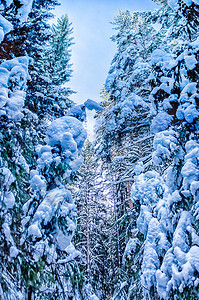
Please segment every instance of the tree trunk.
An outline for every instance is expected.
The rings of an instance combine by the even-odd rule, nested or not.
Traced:
[[[30,286],[27,293],[27,300],[34,300],[34,295],[33,288],[34,287]]]
[[[87,268],[87,272],[88,280],[90,283],[90,209],[89,204],[90,206],[90,199],[89,188],[87,185],[86,202],[86,233],[86,256]]]

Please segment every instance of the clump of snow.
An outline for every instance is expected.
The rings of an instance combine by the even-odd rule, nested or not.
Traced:
[[[33,0],[19,0],[19,1],[22,6],[18,9],[18,13],[17,15],[20,21],[21,22],[25,22],[27,19],[29,13],[32,7],[32,4]]]
[[[8,192],[3,193],[1,197],[7,209],[9,209],[13,208],[15,202],[15,198],[12,192],[10,191]]]
[[[20,56],[22,57],[17,57],[10,60],[4,60],[6,61],[2,62],[1,67],[7,69],[9,71],[11,71],[14,67],[18,66],[16,67],[21,67],[22,69],[27,70],[29,61],[29,58],[26,56]],[[21,73],[23,73],[23,70],[20,70]]]
[[[131,198],[133,202],[139,200],[140,205],[141,204],[145,204],[145,198],[147,201],[147,205],[149,202],[151,207],[152,206],[158,201],[159,197],[161,197],[164,191],[164,184],[158,173],[154,171],[149,171],[144,174],[145,173],[143,173],[137,176],[133,185],[132,184],[131,193]]]
[[[57,119],[51,123],[47,130],[47,143],[51,146],[63,146],[61,141],[62,141],[64,134],[69,133],[70,133],[73,139],[77,146],[78,151],[81,152],[81,150],[84,144],[87,135],[86,131],[83,127],[81,122],[75,118],[67,116],[65,116],[58,119]],[[67,149],[70,151],[74,149],[74,145],[70,144],[72,145]]]
[[[195,82],[191,82],[193,83],[188,83],[183,89],[181,93],[180,99],[182,103],[183,101],[183,97],[185,97],[184,93],[185,94],[191,94],[191,95],[196,93],[197,92],[197,88],[195,87],[197,87],[197,83]]]
[[[78,257],[81,257],[81,253],[75,249],[74,245],[71,243],[66,247],[64,249],[67,254],[67,258],[64,259],[60,259],[56,262],[59,264],[65,263],[73,260]]]
[[[12,243],[11,244],[15,243],[13,241],[13,239],[11,235],[10,224],[9,224],[10,222],[5,221],[2,226],[3,232],[5,236],[6,240],[8,243],[8,244]]]
[[[33,239],[37,238],[41,238],[42,236],[41,232],[37,224],[33,224],[29,226],[28,230],[28,234],[29,236],[33,236]]]
[[[199,117],[199,113],[194,104],[190,104],[192,105],[183,105],[179,107],[176,113],[176,116],[181,120],[185,119],[189,124],[190,122],[190,124],[194,122],[194,120],[198,118]]]
[[[150,221],[152,218],[152,213],[150,208],[149,208],[145,205],[141,205],[140,209],[140,213],[138,218],[137,221],[137,227],[140,232],[146,237],[148,228],[148,225]]]
[[[7,190],[9,190],[10,186],[15,180],[15,178],[9,169],[5,167],[2,167],[0,170],[0,174],[2,174],[4,178],[3,183],[4,188]]]
[[[174,233],[173,246],[167,252],[164,257],[162,265],[160,269],[156,274],[159,294],[164,296],[164,299],[167,299],[168,291],[172,289],[174,290],[178,289],[182,293],[184,288],[188,285],[192,285],[195,279],[194,274],[198,267],[199,256],[198,255],[198,246],[194,246],[189,249],[189,239],[187,233],[192,230],[191,224],[192,222],[190,213],[184,211],[181,215],[176,229]]]
[[[84,157],[80,156],[78,157],[74,160],[72,160],[69,164],[70,167],[73,172],[75,172],[80,168],[83,163],[83,158]]]
[[[63,204],[64,206],[64,203],[69,201],[70,198],[71,200],[71,195],[68,191],[63,188],[63,189],[56,188],[47,193],[47,194],[45,198],[41,204],[39,206],[36,213],[35,214],[33,220],[33,222],[39,221],[40,223],[41,218],[44,222],[44,225],[48,223],[51,219],[54,213],[59,207],[59,206]]]
[[[22,108],[23,108],[26,94],[25,93],[27,79],[29,78],[28,71],[28,61],[29,61],[27,57],[18,57],[20,58],[15,58],[11,60],[5,61],[0,65],[0,90],[1,88],[0,97],[0,108],[12,119],[16,121],[20,120],[24,116],[21,112]]]
[[[166,287],[167,285],[168,279],[166,275],[158,269],[156,273],[157,286],[157,290],[159,295],[162,299],[166,299],[167,297]]]
[[[90,110],[101,111],[104,109],[95,101],[90,99],[87,99],[83,104],[77,105],[72,106],[68,111],[67,114],[69,116],[76,118],[82,122],[86,120],[87,116],[86,111],[86,109]]]
[[[32,189],[33,190],[36,192],[38,192],[42,194],[40,195],[45,195],[46,189],[46,183],[44,179],[41,175],[37,175],[33,176],[33,177],[30,182],[30,186]]]
[[[134,170],[135,175],[140,175],[144,170],[144,166],[143,162],[138,162],[135,167]]]
[[[16,258],[14,257],[18,257],[17,256],[19,252],[19,251],[15,246],[11,246],[10,249],[10,256]]]
[[[191,247],[191,248],[187,254],[186,253],[186,258],[190,263],[193,269],[197,270],[198,273],[199,271],[199,247],[195,245],[196,246]]]
[[[183,188],[185,191],[191,189],[193,196],[196,196],[196,192],[198,188],[198,180],[199,172],[198,168],[199,152],[199,144],[195,141],[191,140],[187,142],[185,146],[186,151],[185,160],[184,166],[182,167],[183,183]]]
[[[166,51],[159,49],[157,49],[152,53],[151,58],[151,64],[154,65],[158,66],[165,69],[169,69],[175,66],[176,64],[176,63],[173,58],[171,54],[166,52]]]
[[[67,115],[75,118],[81,121],[82,122],[86,120],[86,107],[82,104],[73,106],[68,110]]]
[[[145,248],[143,256],[142,270],[141,281],[144,288],[144,293],[146,298],[147,293],[148,295],[150,290],[150,289],[156,282],[156,272],[159,267],[159,261],[158,256],[156,252],[152,246],[151,248],[148,244],[148,247]]]
[[[13,93],[10,93],[10,96],[6,104],[5,110],[9,117],[15,120],[15,121],[19,121],[23,116],[22,112],[21,114],[22,107],[23,109],[26,93],[22,91],[17,91]]]
[[[62,162],[66,168],[64,177],[66,178],[70,176],[71,172],[76,172],[80,167],[83,161],[81,155],[81,151],[85,141],[87,135],[86,131],[83,127],[82,122],[73,117],[66,116],[61,118],[57,119],[51,123],[47,130],[47,142],[49,146],[40,146],[37,151],[39,155],[38,163],[38,167],[41,169],[55,161],[56,165]]]
[[[165,112],[162,112],[158,113],[156,117],[152,120],[151,129],[152,132],[155,133],[165,130],[169,127],[173,118],[173,117]]]
[[[112,87],[114,83],[115,79],[115,75],[113,74],[109,74],[106,79],[105,86],[105,87],[108,92]]]
[[[130,238],[126,246],[123,256],[123,261],[125,261],[127,259],[131,259],[132,255],[132,254],[136,252],[138,248],[141,244],[138,238]]]
[[[39,157],[37,163],[38,161],[38,167],[39,169],[43,169],[44,167],[49,165],[53,162],[53,158],[51,150],[52,148],[49,146],[40,146],[42,145],[38,146],[36,150],[37,152]]]
[[[41,238],[44,231],[45,231],[44,227],[51,222],[53,218],[57,217],[58,218],[54,226],[54,230],[50,233],[53,234],[56,241],[57,245],[61,250],[65,250],[65,249],[70,243],[74,233],[76,226],[74,220],[75,215],[76,215],[75,211],[75,207],[72,201],[71,193],[64,188],[55,188],[47,193],[44,199],[38,207],[34,215],[30,225],[28,228],[28,235],[32,237],[33,241],[36,238]],[[67,224],[67,227],[62,228],[59,223],[59,218],[64,219]]]
[[[103,109],[96,101],[89,99],[87,99],[84,103],[85,107],[90,110],[102,111]]]
[[[187,233],[186,234],[187,227],[191,225],[191,216],[188,212],[184,211],[183,211],[181,215],[176,229],[173,236],[173,247],[179,247],[182,251],[187,252],[187,250],[189,249],[188,242],[189,244]]]
[[[71,152],[72,153],[76,153],[78,149],[77,150],[77,145],[74,139],[73,140],[73,135],[69,132],[65,132],[67,133],[64,133],[62,137],[61,144],[62,151],[66,151],[66,150]]]
[[[196,67],[197,61],[194,55],[188,55],[184,56],[186,66],[188,70],[192,70]]]
[[[193,82],[191,83],[186,84],[182,90],[179,100],[180,105],[179,106],[176,112],[176,115],[179,120],[184,120],[184,119],[189,123],[191,124],[192,123],[198,118],[199,114],[196,103],[197,93],[197,83]]]
[[[178,154],[175,159],[177,161],[181,156],[182,150],[179,144],[176,133],[174,131],[170,130],[166,131],[163,131],[156,134],[154,140],[154,147],[155,151],[153,153],[152,158],[153,156],[153,161],[155,165],[161,165],[164,161],[170,159],[175,153],[175,156],[178,152]]]
[[[1,15],[0,16],[0,44],[3,40],[5,35],[6,34],[12,30],[13,30],[13,25]]]
[[[5,89],[7,86],[9,75],[10,74],[8,70],[6,68],[0,67],[0,82],[3,89],[2,91],[1,89],[1,95],[7,96],[7,90]]]
[[[12,91],[19,90],[23,90],[27,79],[27,69],[23,68],[23,66],[17,65],[15,65],[11,70],[9,75],[8,82],[8,86]]]

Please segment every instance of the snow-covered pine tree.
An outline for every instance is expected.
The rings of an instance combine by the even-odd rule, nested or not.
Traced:
[[[80,169],[79,178],[77,184],[76,202],[78,214],[77,224],[78,224],[76,239],[77,237],[76,244],[80,243],[79,250],[81,249],[82,254],[84,255],[84,259],[83,263],[85,264],[84,271],[86,278],[87,282],[90,283],[92,274],[91,271],[91,267],[93,256],[92,250],[91,239],[91,235],[94,217],[97,208],[93,206],[95,201],[93,198],[95,197],[94,192],[96,181],[97,174],[96,169],[96,163],[94,155],[94,150],[93,150],[91,142],[87,140],[84,147],[83,154],[84,162]]]
[[[100,176],[98,163],[94,148],[91,142],[87,139],[82,154],[84,161],[79,171],[77,183],[75,185],[76,192],[75,195],[78,217],[77,218],[77,227],[74,242],[76,247],[82,254],[81,268],[85,276],[84,295],[91,285],[99,299],[106,299],[110,290],[110,286],[112,283],[110,282],[109,269],[111,265],[109,253],[109,239],[106,222],[108,222],[109,216],[109,206],[104,204],[105,198],[103,194],[102,179]]]
[[[33,151],[28,146],[28,141],[23,140],[24,132],[22,125],[23,113],[26,92],[26,85],[28,77],[28,57],[19,55],[24,55],[23,39],[17,38],[16,32],[23,32],[22,28],[24,27],[33,2],[29,1],[25,3],[19,1],[15,4],[14,1],[3,1],[0,5],[0,25],[1,30],[0,39],[1,56],[0,67],[0,101],[1,105],[0,122],[1,127],[0,146],[0,184],[1,188],[0,201],[0,224],[1,238],[0,271],[1,275],[0,284],[0,295],[1,299],[19,299],[22,295],[25,289],[23,283],[21,265],[21,252],[20,237],[22,233],[21,220],[21,213],[22,205],[27,201],[28,197],[27,191],[28,185],[29,166],[25,157],[28,153],[33,156]],[[18,57],[15,57],[16,52]],[[22,45],[22,47],[17,46]]]
[[[86,133],[82,126],[82,123],[75,118],[66,116],[54,120],[47,129],[47,143],[44,145],[39,145],[36,150],[38,154],[37,167],[30,172],[30,198],[23,207],[24,215],[23,222],[24,234],[21,240],[22,245],[29,255],[28,258],[24,257],[27,261],[27,267],[30,273],[29,274],[25,268],[24,273],[28,275],[27,282],[30,293],[34,293],[38,299],[67,299],[71,297],[79,297],[79,291],[83,283],[75,258],[81,254],[75,249],[71,242],[76,226],[76,210],[72,196],[68,189],[66,188],[66,184],[71,182],[73,172],[77,171],[83,161],[80,155],[86,136]]]
[[[115,241],[114,260],[115,268],[115,282],[122,281],[126,279],[126,273],[122,265],[122,258],[127,238],[131,233],[131,221],[134,217],[130,201],[129,203],[130,189],[135,163],[139,160],[148,168],[151,157],[152,141],[153,135],[149,133],[150,115],[149,116],[150,104],[147,98],[151,91],[150,80],[151,67],[148,62],[150,51],[155,48],[155,41],[160,39],[160,34],[152,26],[153,19],[151,13],[135,13],[131,15],[128,11],[124,13],[120,12],[118,17],[115,18],[114,27],[118,30],[118,34],[111,38],[117,43],[117,52],[113,60],[106,82],[105,87],[108,98],[103,103],[104,111],[98,115],[97,134],[97,152],[103,163],[104,172],[107,181],[110,185],[109,190],[112,191],[112,201],[114,202],[115,226]],[[119,285],[116,293],[117,297],[122,297],[123,292]]]
[[[39,115],[41,108],[40,108],[44,99],[38,96],[40,92],[42,96],[42,92],[48,83],[48,80],[45,81],[45,75],[43,79],[41,75],[44,75],[44,70],[42,67],[42,62],[49,40],[51,36],[50,27],[49,21],[53,16],[51,11],[58,5],[58,0],[34,0],[31,12],[28,19],[28,34],[26,42],[27,54],[33,59],[29,65],[30,80],[28,82],[28,89],[26,99],[26,105],[29,110]]]
[[[30,69],[31,78],[29,85],[28,96],[26,100],[26,104],[32,111],[37,113],[42,119],[46,118],[51,119],[65,115],[68,108],[71,106],[72,102],[69,97],[72,92],[70,89],[64,86],[69,80],[71,76],[71,65],[69,62],[71,54],[70,47],[72,43],[72,39],[70,36],[72,32],[71,24],[68,19],[67,15],[64,16],[57,20],[57,25],[53,25],[50,29],[46,19],[50,17],[48,14],[43,21],[42,8],[40,8],[41,11],[39,15],[42,19],[40,20],[33,15],[32,19],[37,22],[36,24],[44,35],[44,27],[47,32],[47,37],[44,39],[39,38],[39,41],[34,41],[33,46],[29,47],[29,52],[32,53],[32,47],[40,49],[38,50],[33,57],[34,60]],[[36,34],[38,37],[38,31]],[[32,34],[30,38],[33,38]]]
[[[45,53],[45,64],[44,66],[49,78],[50,78],[50,82],[47,88],[46,94],[46,98],[48,98],[48,108],[52,107],[51,112],[55,117],[62,116],[66,113],[72,102],[68,97],[73,93],[70,89],[65,86],[70,79],[72,71],[70,62],[71,52],[70,46],[71,48],[73,38],[71,37],[72,31],[72,24],[70,23],[67,15],[63,15],[60,19],[57,20],[57,24],[52,26],[52,34],[51,38],[49,42],[49,49]]]
[[[138,269],[138,285],[140,281],[140,297],[146,299],[198,299],[198,255],[199,251],[198,220],[198,117],[198,56],[199,50],[198,33],[198,1],[167,1],[174,11],[175,18],[165,37],[170,47],[170,51],[162,45],[159,49],[155,50],[151,57],[151,63],[154,75],[154,86],[149,99],[152,101],[155,113],[151,126],[151,131],[155,133],[154,142],[153,163],[156,170],[145,172],[139,168],[131,192],[132,203],[138,203],[137,233],[134,238],[130,239],[125,251],[125,259],[136,265],[136,259],[140,257],[141,270]],[[129,291],[129,298],[136,299],[138,290],[133,281]],[[175,36],[175,40],[171,41],[170,32]],[[179,30],[183,23],[183,31]],[[162,14],[159,19],[162,23]]]
[[[74,296],[78,300],[81,281],[79,270],[74,258],[79,255],[70,242],[74,233],[76,212],[71,193],[65,188],[66,182],[71,182],[72,174],[80,167],[82,160],[80,154],[87,134],[79,121],[71,117],[64,117],[53,121],[47,130],[47,139],[42,141],[37,136],[42,136],[38,131],[38,115],[32,112],[26,107],[24,108],[26,93],[26,83],[29,78],[28,66],[31,50],[28,56],[19,56],[25,54],[24,49],[28,49],[27,44],[31,34],[30,23],[27,19],[31,9],[32,1],[25,1],[4,1],[0,5],[1,16],[0,21],[1,54],[0,77],[1,129],[0,144],[1,148],[0,173],[1,186],[0,219],[1,243],[0,266],[1,275],[0,286],[0,299],[40,299],[69,299]],[[43,12],[49,16],[48,7],[52,1],[34,1],[33,6],[36,14],[36,2],[39,8],[44,8]],[[28,40],[24,39],[24,28],[28,29]],[[34,56],[39,48],[35,48]]]

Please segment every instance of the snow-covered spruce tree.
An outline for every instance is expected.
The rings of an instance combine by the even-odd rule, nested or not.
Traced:
[[[53,121],[47,130],[47,141],[46,145],[39,145],[36,150],[38,154],[37,168],[30,172],[31,179],[30,182],[30,200],[26,202],[23,208],[24,212],[23,227],[24,225],[24,234],[21,242],[23,246],[29,252],[29,258],[27,261],[27,270],[24,268],[24,273],[28,276],[27,280],[30,292],[36,294],[37,299],[70,299],[70,297],[79,297],[79,290],[83,282],[77,264],[74,259],[81,254],[74,248],[71,242],[76,226],[76,209],[70,192],[66,187],[66,183],[70,182],[74,172],[79,168],[82,162],[80,155],[81,149],[86,138],[86,133],[82,126],[82,123],[75,118],[66,116],[57,119]]]
[[[91,285],[99,299],[106,299],[110,290],[110,278],[109,273],[111,265],[109,253],[109,238],[107,228],[107,224],[109,216],[109,212],[108,205],[104,205],[105,198],[103,194],[103,186],[102,179],[99,172],[99,167],[95,153],[95,150],[91,142],[87,139],[82,154],[84,161],[79,171],[77,182],[74,187],[77,190],[75,194],[75,200],[77,208],[77,225],[76,234],[74,240],[75,247],[82,253],[81,267],[83,272],[85,275],[84,295],[87,291],[90,284]],[[84,299],[90,299],[86,295]]]
[[[42,119],[46,118],[51,119],[58,117],[63,116],[71,105],[72,101],[68,98],[72,92],[70,89],[62,86],[68,82],[71,76],[71,65],[69,62],[71,54],[70,47],[72,43],[72,39],[70,36],[72,31],[71,24],[68,19],[67,15],[57,20],[57,25],[52,25],[51,29],[47,23],[40,25],[41,21],[36,17],[37,25],[44,34],[44,24],[47,32],[47,37],[43,40],[38,41],[29,47],[28,52],[32,53],[32,47],[39,48],[33,57],[34,59],[30,68],[31,79],[29,82],[28,96],[26,100],[26,104],[32,111],[37,113]],[[35,16],[30,19],[31,23],[33,18],[35,22]],[[38,37],[38,32],[36,34]]]
[[[135,164],[139,159],[148,168],[151,157],[152,141],[153,135],[149,133],[150,115],[149,116],[150,105],[148,97],[152,89],[150,84],[151,78],[150,79],[151,68],[148,62],[151,50],[155,48],[155,41],[160,39],[160,34],[152,26],[154,21],[151,13],[135,13],[131,15],[128,11],[123,14],[121,11],[113,24],[119,33],[111,38],[117,43],[117,52],[113,60],[105,85],[105,95],[107,99],[103,102],[104,110],[99,116],[97,122],[97,152],[103,163],[103,171],[110,186],[109,190],[112,191],[112,201],[114,202],[115,226],[115,240],[116,246],[114,252],[115,257],[114,261],[115,267],[115,282],[126,280],[126,275],[122,265],[122,258],[126,242],[126,238],[131,234],[131,220],[133,220],[131,203],[129,201],[131,181]],[[123,295],[118,293],[118,298]]]
[[[1,107],[0,120],[1,129],[0,142],[0,184],[1,188],[0,199],[0,230],[1,234],[0,243],[0,295],[1,299],[19,299],[24,291],[21,267],[21,252],[20,237],[22,233],[21,220],[21,209],[23,204],[27,201],[28,197],[27,193],[29,168],[26,158],[27,154],[33,155],[33,151],[28,146],[29,142],[23,139],[24,133],[22,126],[24,116],[22,112],[25,100],[26,92],[26,85],[28,77],[28,57],[23,56],[23,47],[21,47],[21,54],[17,42],[14,48],[15,39],[7,38],[10,33],[13,37],[15,32],[20,32],[26,21],[29,12],[31,8],[31,1],[14,3],[14,1],[3,1],[0,5],[0,44],[1,51],[0,72],[0,103]],[[18,57],[15,57],[16,50]]]
[[[32,299],[33,297],[47,299],[69,299],[73,297],[78,298],[81,279],[77,265],[73,258],[79,254],[70,243],[75,229],[75,207],[70,193],[65,187],[66,182],[71,182],[71,173],[75,171],[81,163],[80,152],[87,134],[79,121],[71,117],[60,118],[53,122],[47,131],[47,139],[42,141],[42,145],[38,145],[38,115],[32,112],[24,106],[26,94],[26,83],[29,78],[28,69],[29,57],[19,55],[25,55],[24,49],[27,49],[27,44],[24,44],[23,28],[29,28],[30,23],[26,22],[32,2],[16,1],[4,1],[0,6],[2,14],[0,18],[1,38],[1,58],[0,73],[1,133],[0,140],[1,152],[0,179],[1,183],[0,222],[1,239],[0,270],[0,299]],[[41,5],[45,6],[44,0]]]
[[[175,42],[170,44],[170,52],[165,51],[163,47],[154,51],[151,57],[151,62],[155,76],[154,87],[149,98],[153,104],[155,115],[151,125],[151,131],[155,133],[154,142],[153,163],[156,171],[143,172],[138,166],[137,175],[131,191],[132,203],[138,203],[137,233],[128,243],[125,252],[125,259],[135,266],[137,258],[141,257],[141,269],[138,273],[138,282],[140,282],[140,298],[149,299],[198,299],[198,277],[199,271],[198,262],[199,258],[198,213],[198,123],[198,80],[199,76],[198,69],[199,40],[197,36],[198,28],[198,1],[167,1],[174,10],[176,19],[169,31],[175,33]],[[137,288],[133,282],[129,290],[129,299],[136,299]],[[180,24],[183,24],[183,32],[179,31]]]
[[[47,85],[50,79],[45,77],[45,71],[43,68],[43,64],[44,54],[47,48],[47,44],[51,37],[50,26],[49,21],[53,16],[51,11],[58,5],[58,0],[34,0],[31,12],[28,19],[28,33],[26,43],[26,49],[28,54],[32,59],[29,65],[30,80],[28,82],[28,89],[26,99],[26,105],[28,109],[33,112],[39,115],[39,114],[44,113],[41,108],[43,102],[44,102],[43,98],[38,95],[42,96]]]
[[[72,92],[69,88],[63,87],[70,79],[72,71],[70,62],[71,52],[70,47],[72,44],[72,39],[71,35],[72,31],[71,23],[70,23],[67,15],[63,15],[57,22],[57,25],[52,25],[52,34],[51,38],[49,42],[49,49],[45,53],[45,62],[44,67],[47,75],[45,76],[49,77],[50,81],[47,87],[46,94],[46,98],[48,98],[48,103],[47,103],[49,111],[57,117],[59,116],[63,116],[71,105],[72,101],[68,98]]]

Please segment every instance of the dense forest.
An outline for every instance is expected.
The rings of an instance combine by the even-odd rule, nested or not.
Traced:
[[[71,49],[73,42],[73,30],[69,15],[63,15],[54,25],[50,25],[55,7],[60,5],[58,0],[0,0],[0,296],[1,300],[38,299],[94,300],[156,300],[199,299],[199,145],[198,141],[199,127],[199,0],[152,0],[159,6],[155,11],[140,12],[120,11],[111,23],[116,33],[110,38],[116,45],[116,52],[110,65],[110,69],[101,92],[101,104],[89,99],[79,106],[70,99],[74,91],[69,88],[72,74]],[[89,141],[85,127],[87,109],[96,111],[95,140]]]

